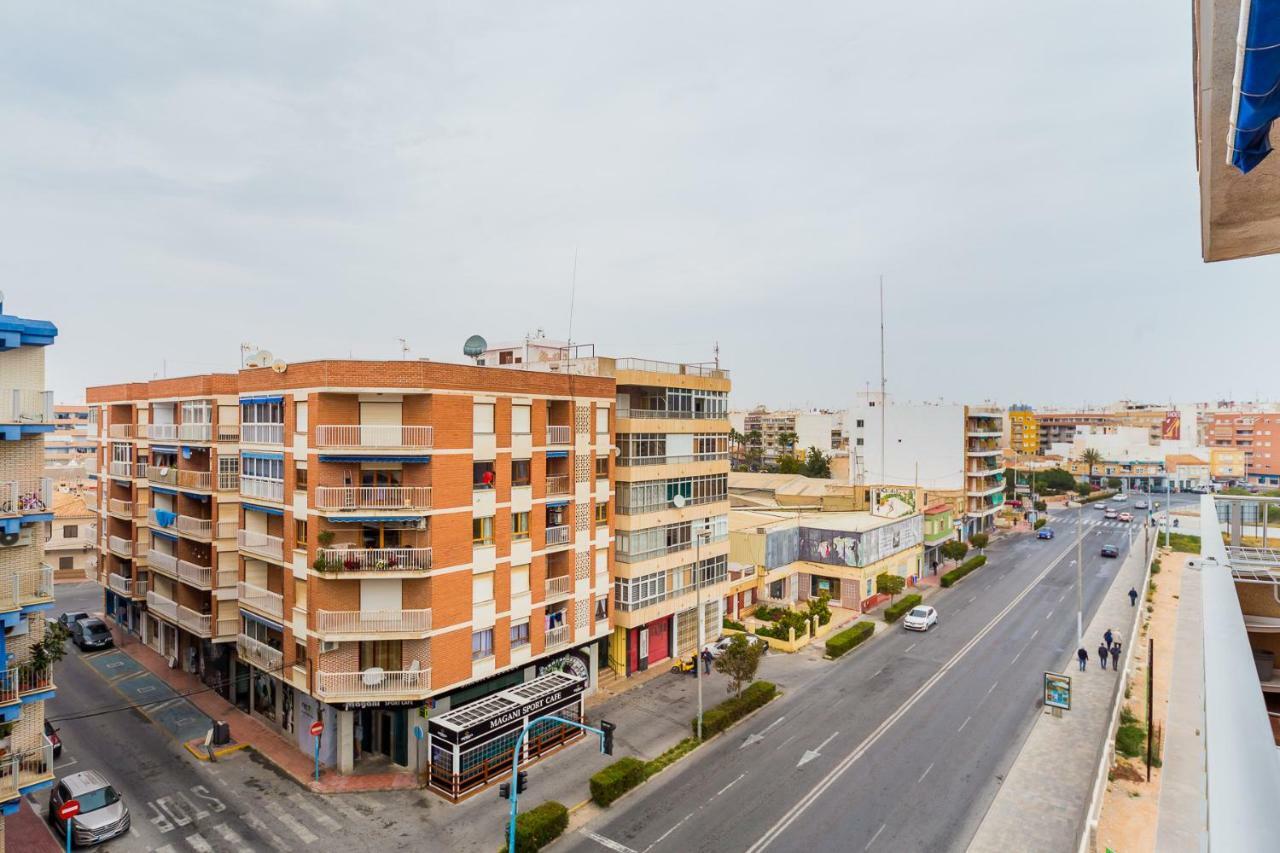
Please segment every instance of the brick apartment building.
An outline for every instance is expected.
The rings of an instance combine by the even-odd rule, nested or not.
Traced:
[[[452,737],[450,710],[494,706],[509,711],[525,694],[564,702],[562,713],[576,713],[609,650],[611,614],[614,380],[417,361],[316,361],[218,374],[89,388],[86,398],[98,408],[102,440],[101,573],[107,613],[256,717],[266,720],[310,753],[309,724],[324,721],[321,760],[343,772],[368,764],[398,765],[428,774],[432,787],[453,798],[488,783],[509,761],[511,732],[494,730],[494,738]],[[566,732],[543,728],[533,740],[532,751],[562,742]]]
[[[1269,486],[1280,486],[1280,413],[1263,413],[1215,412],[1205,439],[1210,448],[1238,448],[1243,453],[1245,466],[1245,478],[1248,483]]]

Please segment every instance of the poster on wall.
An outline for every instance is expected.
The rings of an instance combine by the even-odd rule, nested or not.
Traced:
[[[1163,422],[1161,435],[1163,440],[1180,440],[1180,423],[1181,417],[1179,412],[1175,410],[1166,411]]]
[[[865,532],[832,531],[806,527],[799,530],[800,559],[830,565],[861,567],[877,562],[898,552],[921,544],[923,537],[923,525],[921,516],[917,515]]]
[[[880,488],[872,490],[872,511],[874,515],[890,518],[900,518],[916,513],[916,495],[914,489],[900,488]]]

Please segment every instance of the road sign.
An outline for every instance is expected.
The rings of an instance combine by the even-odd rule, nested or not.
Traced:
[[[1044,703],[1046,707],[1070,710],[1071,700],[1071,680],[1069,676],[1045,671],[1043,684],[1044,694]]]
[[[58,808],[58,817],[63,820],[67,820],[79,814],[80,810],[80,805],[78,801],[73,799],[67,801]]]
[[[313,736],[318,737],[322,734],[324,727],[323,721],[317,720],[310,725],[310,734]]]

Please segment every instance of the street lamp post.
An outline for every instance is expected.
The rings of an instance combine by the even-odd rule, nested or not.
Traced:
[[[1085,503],[1081,502],[1077,509],[1077,607],[1077,640],[1078,648],[1082,647],[1083,639],[1082,613],[1083,609],[1083,584],[1082,580],[1083,570],[1082,546],[1083,540],[1083,527],[1082,523]]]

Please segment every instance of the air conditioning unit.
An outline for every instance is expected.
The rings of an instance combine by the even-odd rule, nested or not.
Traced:
[[[30,535],[23,531],[9,533],[0,533],[0,547],[13,547],[30,545],[31,540]]]
[[[339,643],[336,641],[322,641],[320,644],[320,651],[322,654],[337,651],[339,647]]]

